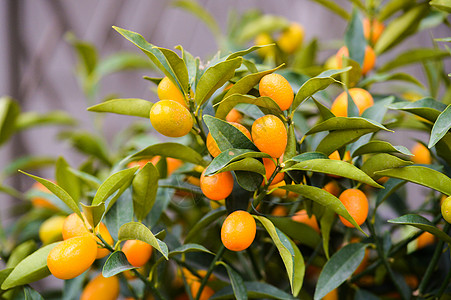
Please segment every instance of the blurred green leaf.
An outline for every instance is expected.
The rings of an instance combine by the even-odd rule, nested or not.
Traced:
[[[154,65],[147,59],[134,53],[129,53],[126,52],[122,53],[116,53],[104,59],[99,62],[95,71],[99,79],[107,75],[125,70],[144,69],[153,69]]]
[[[81,190],[80,183],[77,176],[76,176],[68,170],[71,167],[63,157],[59,157],[56,163],[55,170],[55,178],[58,185],[62,188],[78,203],[79,201]]]
[[[365,154],[372,153],[398,153],[411,156],[412,154],[406,147],[402,146],[394,146],[390,144],[391,143],[385,141],[373,140],[361,146],[352,153],[352,157],[360,156]]]
[[[258,158],[262,157],[271,158],[268,154],[260,152],[256,152],[251,150],[245,149],[237,149],[233,148],[221,153],[215,158],[213,160],[205,170],[205,175],[211,175],[217,173],[224,168],[229,164],[233,162],[239,161],[245,158]]]
[[[353,60],[357,62],[361,67],[363,64],[367,42],[363,32],[363,25],[357,9],[354,9],[347,27],[345,34],[345,43],[347,48],[349,52],[349,57]]]
[[[329,247],[330,235],[332,228],[334,224],[335,217],[335,213],[333,210],[329,209],[325,209],[325,210],[320,220],[321,230],[322,239],[323,243],[323,248],[327,259],[330,259],[329,254]]]
[[[446,133],[450,130],[451,126],[451,105],[448,105],[446,109],[439,115],[432,129],[428,146],[428,148],[432,148],[436,143],[444,137]]]
[[[22,299],[31,300],[45,300],[40,293],[29,286],[24,286],[23,288],[22,286],[23,296],[24,298]],[[22,296],[21,294],[20,296]]]
[[[80,171],[72,168],[68,168],[68,171],[74,175],[88,185],[89,185],[90,188],[97,190],[101,184],[101,181],[96,177],[92,175],[85,172]]]
[[[129,186],[135,174],[139,167],[137,166],[117,172],[109,176],[101,185],[98,189],[96,193],[92,202],[92,205],[97,205],[101,203],[105,203],[108,197],[125,185],[125,186]]]
[[[133,179],[132,183],[133,193],[133,205],[134,211],[138,221],[142,221],[147,215],[151,210],[155,202],[157,193],[158,186],[159,172],[153,164],[149,162],[139,171]]]
[[[381,83],[394,80],[398,81],[402,81],[414,84],[422,88],[424,88],[423,84],[414,77],[412,75],[405,73],[394,73],[390,74],[386,73],[379,73],[371,76],[367,77],[360,82],[358,86],[364,87],[368,87],[375,83]]]
[[[365,161],[361,167],[361,170],[367,174],[372,178],[377,179],[381,177],[375,172],[383,170],[402,167],[414,164],[410,161],[403,160],[393,155],[386,153],[380,153],[370,157],[369,159]]]
[[[302,72],[304,69],[315,65],[316,61],[316,57],[318,52],[318,40],[314,37],[307,45],[296,52],[296,54],[292,67],[293,69],[298,70]]]
[[[406,111],[414,114],[426,119],[431,122],[434,123],[440,114],[446,107],[446,105],[431,98],[423,98],[423,99],[413,102],[404,101],[398,102],[392,104],[387,106],[390,109]]]
[[[118,274],[127,270],[137,269],[137,268],[131,265],[128,261],[124,252],[120,251],[114,251],[108,258],[103,266],[102,271],[102,275],[107,278]]]
[[[391,195],[399,188],[404,185],[406,181],[400,179],[394,178],[389,178],[385,184],[384,185],[384,190],[379,191],[377,195],[376,204],[376,208],[380,205]]]
[[[77,132],[68,132],[62,133],[62,137],[69,139],[73,147],[77,149],[81,152],[87,154],[92,155],[97,158],[98,158],[107,165],[111,165],[110,158],[109,160],[107,148],[104,144],[102,139],[97,136],[95,136],[89,132],[83,131],[79,131]]]
[[[0,145],[7,141],[14,132],[15,128],[15,123],[20,113],[20,108],[18,104],[11,98],[7,97],[1,97],[0,100]]]
[[[32,155],[34,156],[25,156],[12,161],[7,165],[6,165],[2,171],[5,176],[15,175],[19,169],[23,170],[27,170],[50,166],[55,164],[56,160],[54,157],[38,156]]]
[[[148,119],[150,115],[150,111],[152,107],[152,103],[146,100],[134,98],[127,98],[125,99],[116,99],[108,100],[102,103],[92,106],[87,109],[88,111],[97,112],[106,112],[124,115],[127,115],[141,117]]]
[[[428,232],[432,234],[438,238],[451,245],[451,237],[446,233],[436,227],[435,225],[425,218],[419,215],[413,214],[408,214],[402,216],[395,219],[388,220],[388,223],[414,226],[415,227]]]
[[[193,240],[197,240],[199,237],[199,232],[203,230],[212,223],[216,221],[221,217],[227,213],[225,207],[221,206],[221,207],[215,210],[213,210],[204,215],[190,230],[185,238],[184,243],[185,244],[192,242]]]
[[[294,221],[289,217],[268,217],[275,226],[279,229],[285,234],[294,240],[299,241],[302,245],[306,245],[310,248],[315,249],[321,241],[321,237],[313,228],[306,224]]]
[[[394,14],[400,10],[405,9],[408,7],[410,7],[415,4],[415,2],[400,0],[389,0],[381,7],[380,12],[378,16],[379,21],[383,21],[387,19]]]
[[[419,48],[415,49],[411,49],[404,52],[398,55],[397,57],[386,63],[378,69],[378,72],[384,72],[403,66],[411,64],[428,60],[436,60],[445,58],[450,56],[449,52],[438,49],[426,48]]]
[[[305,266],[303,257],[296,244],[292,241],[282,232],[269,220],[262,216],[254,216],[264,227],[270,236],[278,250],[287,271],[288,276],[291,287],[292,294],[296,297],[299,293],[302,287],[304,276],[305,270]]]
[[[78,300],[81,295],[86,278],[87,272],[84,273],[72,279],[66,280],[64,282],[64,286],[61,300]]]
[[[343,55],[341,59],[342,61],[342,67],[349,67],[352,69],[348,72],[345,72],[340,75],[341,81],[349,88],[351,88],[357,85],[360,80],[362,76],[362,69],[360,64],[356,61],[348,57],[344,56]],[[348,103],[350,98],[351,100],[352,98],[353,97],[348,97]]]
[[[17,190],[11,187],[0,184],[0,192],[3,193],[7,194],[13,197],[20,199],[22,198],[22,193]]]
[[[350,16],[348,12],[340,5],[334,1],[328,0],[312,0],[315,2],[321,5],[325,8],[328,9],[339,16],[346,20],[350,20]]]
[[[169,78],[175,85],[175,86],[179,87],[180,91],[186,95],[188,95],[189,91],[189,80],[188,71],[184,61],[173,51],[165,48],[159,47],[154,47],[160,50],[165,57],[175,77],[173,81],[169,76]]]
[[[325,106],[314,98],[312,97],[313,100],[319,111],[319,115],[320,115],[323,121],[332,118],[336,116],[330,111],[330,109]]]
[[[174,6],[181,8],[192,14],[204,22],[211,31],[217,40],[220,41],[221,37],[221,31],[214,17],[202,6],[194,0],[180,0],[173,2]]]
[[[11,253],[8,259],[6,264],[6,268],[14,268],[25,258],[33,252],[36,251],[37,245],[35,241],[33,240],[29,240],[27,241],[22,243],[15,247]]]
[[[429,3],[429,4],[437,9],[447,12],[447,13],[451,13],[451,2],[448,0],[431,0]]]
[[[243,103],[255,105],[261,108],[266,109],[272,113],[278,116],[282,116],[283,113],[277,103],[274,102],[271,98],[267,97],[260,97],[256,98],[250,95],[232,94],[215,105],[217,108],[216,117],[220,119],[225,119],[228,113],[238,104]]]
[[[97,65],[98,57],[97,51],[93,44],[77,39],[74,34],[68,33],[65,37],[68,42],[75,48],[79,61],[79,62],[85,73],[85,75],[90,75],[95,69]]]
[[[160,252],[168,260],[168,249],[166,244],[160,240],[155,237],[149,228],[147,228],[144,224],[137,222],[130,222],[121,226],[120,230],[119,228],[118,238],[120,241],[129,240],[139,240],[144,242],[150,245]]]
[[[239,34],[236,38],[238,43],[243,43],[255,37],[261,33],[268,33],[283,29],[289,26],[289,22],[285,18],[277,16],[266,14],[253,19],[245,24],[240,29]]]
[[[35,112],[28,112],[20,114],[17,119],[15,125],[17,130],[23,130],[31,128],[36,126],[51,125],[76,125],[76,120],[72,116],[67,113],[63,111],[53,111],[48,113],[42,114]]]
[[[263,282],[243,282],[247,292],[248,297],[254,299],[276,299],[293,300],[298,299],[291,295],[273,286]],[[210,299],[213,300],[232,299],[234,296],[234,292],[232,286],[227,286],[220,290],[213,295]]]
[[[246,287],[245,288],[244,282],[241,276],[228,265],[221,261],[217,263],[217,265],[221,265],[225,267],[227,271],[232,288],[234,293],[234,297],[238,300],[246,300],[248,299]]]
[[[319,277],[314,296],[314,300],[320,300],[330,292],[338,287],[351,276],[363,260],[365,253],[365,249],[369,244],[356,243],[352,243],[345,246],[335,253],[326,264],[322,270]]]

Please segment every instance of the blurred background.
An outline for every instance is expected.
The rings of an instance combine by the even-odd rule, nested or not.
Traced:
[[[120,72],[103,77],[95,96],[88,99],[76,74],[77,57],[73,46],[75,42],[83,41],[94,45],[98,52],[99,60],[124,51],[145,57],[137,48],[112,29],[113,25],[141,33],[146,39],[155,45],[170,48],[181,45],[191,53],[206,62],[217,51],[218,46],[212,33],[204,23],[190,13],[173,5],[172,1],[152,0],[85,0],[69,1],[47,0],[5,0],[0,2],[0,18],[2,24],[0,32],[0,95],[10,95],[19,102],[23,111],[35,111],[43,113],[55,110],[66,111],[78,121],[78,126],[91,132],[95,130],[93,113],[87,112],[85,108],[102,101],[111,94],[127,98],[142,98],[155,102],[158,98],[152,90],[155,86],[148,81],[141,79],[143,75],[162,76],[149,69]],[[331,40],[342,41],[346,26],[344,20],[313,1],[303,0],[230,0],[226,1],[198,0],[199,4],[212,14],[224,35],[231,18],[251,10],[259,10],[264,13],[279,16],[304,25],[306,42],[317,36],[320,50],[318,61],[324,61],[341,46],[340,42],[334,44]],[[34,128],[16,135],[13,140],[0,150],[0,164],[5,165],[15,158],[26,155],[63,156],[73,165],[81,164],[81,157],[68,143],[57,140],[58,127]],[[431,47],[433,38],[449,36],[449,27],[444,26],[428,29],[403,42],[402,46],[377,60],[377,66],[406,49],[420,46]],[[104,134],[109,144],[117,133],[133,120],[127,117],[108,114],[105,118]],[[13,185],[22,190],[29,188],[31,181],[20,176],[14,176],[9,179]],[[421,65],[408,66],[402,70],[419,78],[426,85]],[[399,144],[409,148],[414,142],[407,136]],[[350,1],[338,0],[337,4],[350,11]],[[52,178],[54,171],[50,168],[39,175]],[[2,206],[8,197],[1,194]],[[375,85],[373,89],[384,89],[384,86]],[[445,68],[450,72],[449,60]]]

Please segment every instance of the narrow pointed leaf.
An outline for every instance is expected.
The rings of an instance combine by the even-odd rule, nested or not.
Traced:
[[[123,115],[135,116],[145,118],[149,118],[151,109],[153,104],[149,101],[141,99],[133,98],[123,98],[121,99],[115,99],[109,100],[99,104],[92,106],[87,109],[88,111],[97,112],[105,112],[118,114]]]
[[[224,119],[231,110],[238,104],[243,103],[255,105],[262,109],[266,109],[278,116],[282,116],[283,113],[277,103],[274,102],[271,98],[267,97],[262,97],[256,98],[252,96],[248,95],[232,94],[214,106],[217,107],[216,117],[220,119]]]
[[[437,142],[441,140],[450,129],[451,127],[451,104],[447,106],[447,107],[438,117],[432,129],[428,146],[428,148],[430,148],[434,147]]]
[[[305,135],[308,135],[323,131],[345,130],[360,129],[370,129],[375,131],[382,130],[391,131],[379,123],[375,121],[359,117],[334,117],[336,118],[331,118],[324,121],[316,125],[309,130]]]
[[[130,222],[121,226],[119,230],[118,237],[119,241],[130,240],[139,240],[144,242],[152,246],[157,250],[168,260],[168,249],[166,244],[160,240],[156,238],[149,228],[147,228],[144,224],[137,222]]]
[[[246,300],[248,299],[246,287],[245,288],[244,282],[240,275],[224,262],[221,261],[216,264],[221,265],[222,265],[226,268],[231,284],[234,294],[235,298],[238,300]]]
[[[268,217],[275,226],[292,239],[298,241],[303,245],[305,245],[313,249],[315,249],[321,241],[320,235],[311,227],[303,223],[298,222],[294,221],[290,218]]]
[[[8,97],[1,97],[0,100],[0,145],[7,141],[14,132],[15,128],[15,123],[20,113],[20,108],[18,104],[12,99]]]
[[[424,98],[414,102],[410,102],[406,101],[393,103],[387,107],[391,109],[406,111],[414,114],[426,119],[431,122],[434,123],[442,111],[446,109],[446,105],[431,98]]]
[[[398,153],[410,156],[413,154],[405,147],[403,146],[394,146],[389,143],[390,142],[383,141],[373,140],[361,146],[352,153],[352,157],[354,157],[370,153]]]
[[[92,202],[92,205],[97,205],[106,201],[108,197],[118,190],[123,186],[130,183],[138,167],[134,167],[132,168],[126,169],[115,173],[108,177],[102,184],[97,191]]]
[[[102,269],[102,275],[107,278],[118,274],[127,270],[138,269],[129,263],[125,254],[121,251],[115,251],[109,256]]]
[[[439,49],[427,48],[418,48],[409,50],[408,50],[400,54],[392,60],[386,63],[378,69],[378,72],[385,72],[406,65],[433,59],[441,59],[445,57],[451,55],[447,52]]]
[[[357,141],[361,137],[369,133],[374,132],[378,130],[372,129],[352,129],[348,130],[337,130],[331,132],[323,138],[319,144],[316,149],[317,152],[321,152],[327,155],[329,155],[335,151],[348,144]]]
[[[35,112],[29,112],[23,113],[19,115],[16,121],[15,128],[18,130],[23,130],[34,127],[38,126],[51,125],[75,125],[77,122],[71,115],[66,112],[62,111],[52,111],[44,114]]]
[[[81,191],[80,186],[79,179],[73,174],[69,170],[70,166],[67,162],[63,157],[59,157],[56,163],[55,169],[55,178],[58,185],[62,188],[77,202],[79,201]]]
[[[133,191],[133,205],[134,211],[138,221],[142,221],[147,215],[151,210],[155,202],[158,188],[159,173],[157,169],[153,164],[149,162],[139,171],[133,179],[132,183]]]
[[[205,175],[209,175],[214,174],[225,168],[229,164],[241,160],[245,158],[258,158],[262,157],[271,158],[268,154],[247,149],[230,149],[221,153],[210,163],[205,172]]]
[[[385,153],[380,153],[371,157],[362,165],[361,170],[371,177],[377,179],[381,177],[377,172],[379,171],[407,166],[412,164],[414,164],[410,161],[403,160],[393,155]]]

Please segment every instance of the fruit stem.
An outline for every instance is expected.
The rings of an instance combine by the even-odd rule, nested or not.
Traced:
[[[206,135],[202,124],[202,120],[199,117],[199,111],[200,105],[196,110],[194,114],[195,119],[197,124],[199,128],[199,134],[203,141],[206,146]]]
[[[221,246],[212,262],[211,263],[208,269],[206,274],[202,280],[198,291],[196,297],[195,295],[195,300],[199,300],[203,290],[206,285],[207,282],[216,265],[216,262],[221,259],[225,251],[225,247],[226,246],[222,245]]]
[[[281,165],[277,165],[274,171],[269,179],[265,185],[260,189],[260,193],[258,195],[254,200],[251,207],[248,210],[248,212],[252,211],[253,208],[256,208],[263,198],[267,195],[267,191],[269,186],[281,169]]]
[[[420,283],[418,289],[420,295],[423,295],[431,277],[436,267],[440,257],[442,253],[444,242],[443,240],[439,240],[437,244],[432,258]],[[448,223],[447,222],[443,230],[446,234],[448,232],[450,228],[450,224]]]

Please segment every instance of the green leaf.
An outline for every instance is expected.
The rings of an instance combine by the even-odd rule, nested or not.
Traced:
[[[165,48],[159,47],[154,47],[159,50],[165,57],[174,75],[174,81],[169,76],[169,78],[175,85],[179,87],[180,91],[186,95],[188,95],[189,91],[189,80],[188,71],[184,61],[173,51]]]
[[[314,296],[314,300],[319,300],[321,299],[330,292],[341,285],[345,281],[349,278],[358,267],[364,258],[365,253],[365,249],[369,244],[355,243],[351,243],[342,248],[331,257],[324,267],[319,277]]]
[[[275,68],[268,70],[250,74],[245,76],[236,82],[227,92],[224,97],[224,99],[234,94],[245,94],[249,92],[252,88],[258,84],[263,77],[274,72],[284,66],[283,65],[283,64]]]
[[[66,280],[64,281],[64,285],[62,293],[62,299],[60,300],[75,300],[79,299],[80,296],[83,289],[85,280],[86,280],[86,276],[88,272],[86,272],[72,279]]]
[[[245,135],[238,129],[234,126],[223,120],[208,115],[204,115],[204,120],[213,138],[216,142],[220,150],[223,152],[227,150],[235,148],[242,149],[248,149],[258,151],[258,149],[249,138]]]
[[[132,193],[130,189],[127,189],[117,200],[105,216],[103,221],[109,230],[114,240],[117,240],[118,238],[117,234],[121,226],[126,223],[133,221],[133,212]]]
[[[385,72],[406,65],[433,59],[438,60],[451,55],[448,52],[443,50],[430,48],[418,48],[414,49],[408,50],[400,54],[392,60],[386,63],[378,69],[378,72]]]
[[[298,185],[286,185],[279,188],[297,193],[306,198],[310,199],[327,208],[332,210],[341,216],[354,225],[354,227],[361,231],[361,232],[365,234],[364,232],[349,213],[340,200],[333,195],[323,189],[311,186],[300,184]]]
[[[186,66],[188,73],[189,83],[191,87],[191,92],[193,89],[195,90],[197,82],[196,81],[197,74],[199,70],[199,58],[195,58],[187,51],[180,45],[176,46],[177,50],[178,48],[182,53],[182,58]]]
[[[372,129],[352,129],[350,130],[339,130],[331,132],[323,138],[319,144],[316,149],[317,152],[321,152],[327,155],[329,155],[335,151],[348,144],[357,141],[361,137],[376,130]]]
[[[20,108],[18,104],[11,98],[7,97],[1,97],[0,100],[0,145],[7,141],[14,132],[15,128],[15,123],[20,113]]]
[[[227,166],[217,172],[238,171],[244,171],[253,172],[261,175],[264,176],[266,175],[266,171],[264,166],[259,160],[252,158],[244,158],[244,159],[230,163]]]
[[[203,21],[214,35],[218,41],[221,37],[221,31],[215,19],[203,6],[199,5],[196,1],[192,0],[180,0],[173,2],[174,6],[181,8],[189,12]]]
[[[279,252],[286,268],[289,280],[291,286],[291,290],[292,294],[296,297],[299,293],[302,287],[305,270],[305,266],[303,257],[298,248],[296,244],[292,241],[283,233],[277,228],[274,225],[271,221],[266,218],[262,216],[254,216],[254,218],[258,220],[263,225],[273,241]]]
[[[305,135],[308,135],[323,131],[347,130],[364,129],[372,130],[376,131],[381,130],[391,131],[379,123],[372,120],[359,117],[335,117],[326,120],[312,127]]]
[[[65,39],[75,48],[81,66],[82,66],[86,76],[91,74],[95,69],[97,65],[98,57],[97,51],[93,44],[77,39],[74,34],[70,33],[65,35]]]
[[[354,157],[370,153],[398,153],[410,156],[413,154],[405,147],[403,146],[394,146],[390,144],[391,143],[385,141],[373,140],[363,145],[358,148],[352,153],[352,157]]]
[[[42,184],[61,200],[74,212],[81,218],[82,218],[81,212],[76,201],[63,189],[57,185],[50,181],[43,178],[26,173],[20,170],[18,171],[20,172],[30,177],[31,177]]]
[[[334,224],[335,217],[335,213],[333,210],[329,209],[325,209],[325,210],[320,220],[321,229],[321,233],[323,242],[323,248],[327,259],[329,259],[329,249],[330,233]]]
[[[316,62],[316,58],[318,51],[318,41],[315,37],[309,42],[310,43],[296,52],[294,61],[292,67],[293,69],[298,70],[302,73],[306,68],[310,67],[315,66]]]
[[[132,168],[126,169],[115,173],[109,176],[102,184],[97,191],[92,202],[92,205],[97,205],[101,203],[105,203],[108,197],[125,185],[129,185],[135,173],[139,167],[137,166]]]
[[[55,164],[56,160],[54,157],[46,156],[36,156],[25,156],[17,159],[13,161],[6,165],[2,171],[5,176],[10,176],[16,174],[19,169],[24,170],[35,169],[49,166]]]
[[[88,221],[92,228],[96,228],[96,227],[101,221],[105,212],[105,205],[104,203],[100,203],[96,205],[89,206],[82,203],[81,204],[82,208],[87,221]]]
[[[22,198],[22,193],[19,191],[11,187],[0,184],[0,192],[3,193],[7,194],[13,197],[20,199]]]
[[[423,99],[413,102],[404,101],[398,102],[392,104],[387,106],[390,109],[406,111],[419,116],[426,119],[431,122],[434,123],[442,111],[446,109],[446,105],[431,98],[423,98]]]
[[[440,10],[444,11],[448,13],[451,13],[451,2],[448,0],[432,0],[428,3],[432,6]]]
[[[380,205],[398,189],[406,183],[406,181],[395,178],[389,178],[387,182],[384,185],[384,190],[379,191],[377,194],[376,204],[376,208]]]
[[[157,250],[168,260],[168,249],[166,244],[160,240],[155,237],[149,228],[147,228],[144,224],[137,222],[130,222],[121,226],[119,230],[118,237],[119,241],[128,240],[139,240],[147,243],[152,246]]]
[[[428,14],[429,8],[428,4],[421,4],[414,7],[409,10],[390,22],[383,32],[381,36],[377,42],[374,49],[377,56],[383,53],[402,41],[409,36],[415,32],[419,25],[422,18]]]
[[[200,234],[199,233],[212,223],[216,221],[222,216],[226,214],[226,210],[223,206],[215,210],[213,210],[204,215],[190,230],[187,235],[184,241],[184,245],[185,244],[189,243],[198,238],[199,238]]]
[[[137,269],[137,268],[131,265],[128,261],[125,254],[121,251],[115,251],[109,256],[104,265],[102,271],[102,275],[107,278],[118,274],[127,270]]]
[[[337,70],[328,70],[323,72],[317,76],[310,79],[303,84],[300,88],[296,94],[295,98],[292,105],[293,113],[298,107],[302,103],[317,92],[326,88],[333,83],[340,82],[332,77],[342,73],[347,72],[352,69],[349,67],[341,69]]]
[[[51,274],[47,266],[47,258],[50,251],[59,243],[54,243],[43,247],[34,252],[19,262],[3,283],[1,287],[4,290],[12,288],[21,285],[27,284],[41,279]]]
[[[433,126],[430,137],[428,148],[432,148],[437,142],[441,140],[450,129],[451,127],[451,104],[447,106],[447,107],[438,117],[436,121]]]
[[[337,2],[329,0],[312,0],[315,2],[323,6],[339,16],[346,20],[350,19],[350,16],[348,12],[340,5]]]
[[[273,286],[263,282],[243,282],[247,292],[248,297],[254,299],[276,299],[293,300],[298,299],[291,295]],[[233,299],[234,295],[233,287],[227,286],[214,294],[210,299],[212,300],[229,299]]]
[[[48,113],[42,114],[34,112],[28,112],[20,114],[17,119],[15,126],[17,130],[23,130],[38,126],[47,125],[75,125],[76,121],[73,117],[66,112],[62,111],[53,111]]]
[[[104,144],[102,139],[97,136],[95,136],[89,132],[83,131],[78,132],[71,132],[63,133],[62,137],[67,137],[70,141],[73,147],[77,149],[81,152],[86,154],[93,155],[94,157],[98,158],[107,165],[112,165],[108,156],[107,148]]]
[[[290,124],[288,127],[287,134],[287,145],[285,151],[283,155],[283,160],[285,161],[289,160],[296,155],[297,151],[296,147],[297,143],[297,141],[295,133],[294,124]]]
[[[364,35],[363,30],[363,26],[362,21],[357,10],[358,9],[354,9],[345,34],[345,44],[348,49],[350,58],[355,61],[362,67],[363,64],[367,42]]]
[[[88,111],[97,112],[105,112],[133,116],[142,117],[148,119],[150,115],[150,111],[152,107],[152,103],[146,100],[134,98],[125,98],[121,99],[115,99],[109,100],[99,104],[92,106],[87,109]]]
[[[410,225],[420,229],[428,232],[432,234],[438,238],[451,245],[451,237],[445,232],[437,228],[435,225],[425,218],[419,215],[413,214],[408,214],[394,219],[388,220],[388,222],[393,224]]]
[[[342,67],[349,67],[352,69],[348,72],[343,73],[339,76],[341,77],[341,81],[349,88],[356,86],[357,84],[360,80],[362,76],[362,69],[359,63],[356,61],[346,56],[341,56],[342,62]],[[351,98],[353,97],[349,97],[348,99],[348,103]]]
[[[251,150],[245,149],[230,149],[221,153],[215,158],[213,160],[205,170],[205,175],[211,175],[217,173],[225,168],[229,164],[241,160],[245,158],[258,158],[262,157],[271,158],[268,154],[260,152],[256,152]]]
[[[327,159],[328,157],[324,154],[320,152],[305,152],[303,153],[298,155],[292,158],[291,161],[300,162],[316,159]]]
[[[101,181],[96,177],[92,175],[85,172],[80,171],[72,168],[68,168],[68,171],[74,175],[85,183],[91,188],[97,190],[101,184]]]
[[[416,85],[420,87],[420,88],[424,88],[423,84],[414,77],[412,75],[405,73],[394,73],[390,74],[386,73],[378,73],[366,78],[360,82],[359,86],[364,87],[368,87],[375,83],[391,81],[393,80],[400,81],[408,82]]]
[[[75,201],[75,202],[79,202],[80,194],[80,184],[78,178],[68,170],[71,167],[63,157],[59,157],[56,163],[55,170],[55,177],[57,184],[69,194]]]
[[[6,264],[6,268],[12,268],[16,267],[18,263],[24,259],[26,257],[36,250],[37,246],[35,241],[31,240],[26,241],[20,244],[12,251],[10,256]]]
[[[138,172],[134,178],[132,183],[133,191],[133,205],[134,211],[138,221],[142,221],[147,215],[151,210],[155,202],[158,188],[159,173],[157,169],[153,164],[149,162]]]
[[[447,195],[451,195],[451,179],[447,176],[433,169],[422,166],[407,166],[401,168],[391,169],[375,172],[376,175],[381,176],[385,176],[397,178],[405,180],[421,185],[434,189],[442,193]]]
[[[244,189],[248,191],[254,192],[255,191],[262,185],[263,180],[263,176],[260,175],[256,173],[244,171],[240,171],[236,170],[235,173],[238,184]]]
[[[162,156],[175,158],[187,162],[204,166],[207,164],[199,153],[191,148],[181,144],[175,143],[159,143],[161,144],[152,145],[124,159],[121,163],[126,163],[132,160],[136,160],[144,158],[148,158],[159,155]]]
[[[377,174],[378,171],[406,166],[414,164],[410,161],[403,160],[393,155],[385,153],[380,153],[371,157],[363,163],[360,169],[369,176],[374,179],[380,178],[379,174]]]
[[[45,300],[37,291],[32,288],[28,286],[24,286],[22,289],[24,295],[23,296],[24,298],[22,299],[31,300]]]
[[[96,68],[95,72],[99,80],[100,79],[109,74],[110,74],[125,70],[144,69],[153,69],[154,65],[147,59],[141,56],[134,53],[123,52],[123,53],[118,52],[111,55],[99,62]]]
[[[297,222],[292,220],[291,218],[269,217],[272,223],[285,234],[294,240],[298,241],[303,245],[305,245],[313,249],[315,249],[321,241],[320,235],[311,227],[303,223]]]
[[[330,111],[330,109],[325,106],[314,98],[312,97],[313,100],[319,111],[319,113],[323,121],[332,118],[336,116]]]
[[[238,104],[243,103],[255,105],[261,108],[269,110],[272,113],[278,116],[283,116],[283,113],[277,103],[273,102],[275,101],[268,97],[260,97],[256,98],[252,96],[248,95],[235,94],[231,94],[231,95],[224,99],[220,102],[215,105],[217,108],[216,117],[220,119],[225,119],[228,113]]]
[[[378,18],[381,22],[387,19],[398,11],[402,9],[407,9],[405,8],[410,7],[415,3],[409,2],[411,1],[397,0],[390,0],[381,7],[381,9]]]
[[[218,265],[222,265],[226,268],[231,284],[234,293],[234,297],[238,300],[244,300],[248,299],[246,287],[245,288],[244,282],[241,276],[228,265],[221,261],[216,264]]]
[[[366,173],[350,163],[339,160],[325,159],[313,159],[311,160],[303,161],[283,170],[284,171],[299,170],[324,173],[327,174],[331,174],[348,178],[364,183],[374,187],[381,188],[382,186],[377,183],[366,174]]]
[[[242,50],[232,53],[228,56],[227,56],[226,60],[230,60],[235,58],[244,56],[248,54],[264,47],[266,46],[253,46],[249,48],[248,49]],[[244,59],[243,62],[244,64]],[[247,65],[246,67],[248,67]]]
[[[206,102],[211,96],[214,92],[222,86],[228,81],[235,75],[235,70],[241,66],[242,60],[241,56],[233,59],[224,61],[217,64],[207,69],[201,77],[197,85],[196,89],[195,100],[198,106],[200,106]]]
[[[289,23],[286,18],[281,17],[272,15],[266,14],[253,19],[245,24],[240,30],[240,34],[236,37],[236,41],[240,44],[245,42],[255,37],[261,33],[267,33],[272,32],[283,29],[289,26]]]

